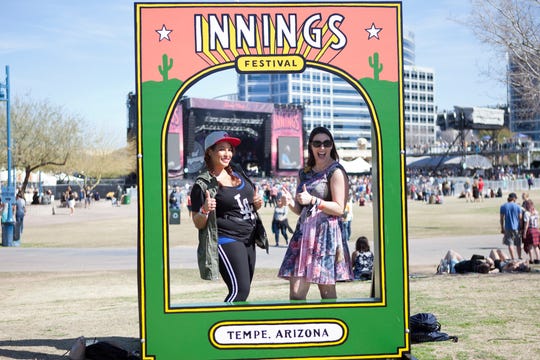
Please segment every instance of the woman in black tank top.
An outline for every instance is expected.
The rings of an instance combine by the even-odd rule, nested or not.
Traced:
[[[197,182],[193,187],[191,196],[194,224],[200,231],[215,234],[207,227],[217,228],[217,236],[211,237],[209,246],[217,245],[217,253],[219,257],[219,272],[229,289],[225,302],[245,301],[249,294],[254,271],[256,255],[253,237],[253,231],[255,223],[255,212],[262,206],[263,200],[248,180],[244,178],[242,174],[234,171],[231,162],[234,152],[234,148],[240,144],[240,139],[228,136],[226,132],[218,131],[209,134],[205,141],[205,161],[207,173],[211,181],[208,187],[204,189],[200,186],[201,182]],[[217,187],[210,186],[217,182]]]

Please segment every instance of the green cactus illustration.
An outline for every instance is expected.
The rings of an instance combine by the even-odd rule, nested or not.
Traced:
[[[378,81],[379,79],[379,74],[382,72],[383,68],[383,64],[379,64],[379,55],[376,51],[373,55],[373,59],[372,56],[369,56],[369,66],[373,68],[374,76],[374,80]]]
[[[173,65],[173,59],[168,59],[168,58],[167,54],[163,54],[162,59],[162,65],[158,66],[159,71],[163,78],[163,81],[168,81],[169,77],[168,74]]]

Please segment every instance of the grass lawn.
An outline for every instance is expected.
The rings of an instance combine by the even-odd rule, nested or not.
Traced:
[[[134,346],[138,333],[137,271],[113,271],[105,273],[14,273],[2,268],[3,279],[0,283],[0,329],[0,359],[53,359],[65,353],[77,336],[82,335],[123,339],[126,346]],[[460,337],[457,343],[449,342],[412,344],[412,354],[422,360],[447,360],[451,359],[474,360],[527,360],[536,359],[540,353],[540,302],[539,297],[540,273],[505,274],[433,275],[438,259],[434,259],[433,268],[415,271],[410,280],[410,313],[427,312],[435,313],[442,325],[442,331]],[[135,211],[128,216],[115,218],[107,214],[101,219],[85,220],[83,211],[101,211],[101,209],[82,210],[72,218],[57,216],[33,225],[31,208],[25,223],[23,247],[137,247],[137,221]],[[428,205],[415,201],[408,201],[408,219],[409,241],[441,237],[499,234],[499,207],[506,199],[490,199],[477,203],[466,203],[464,199],[446,198],[443,205]],[[172,284],[171,293],[177,302],[195,298],[212,300],[224,294],[222,282],[210,283],[199,280],[195,270],[176,270],[172,273],[182,286]],[[288,298],[288,284],[275,276],[276,269],[257,268],[255,282],[258,284],[249,300],[272,298]],[[183,210],[181,226],[170,227],[171,246],[195,246],[197,240],[196,230]],[[372,239],[373,207],[354,207],[353,238],[363,234]],[[356,297],[360,294],[369,292],[369,282],[353,286],[338,286],[339,297]],[[261,213],[266,224],[270,223],[272,208],[262,208]],[[531,199],[540,205],[540,190],[531,191]],[[316,289],[312,289],[310,296],[317,298]],[[291,215],[290,222],[295,224],[295,218]]]

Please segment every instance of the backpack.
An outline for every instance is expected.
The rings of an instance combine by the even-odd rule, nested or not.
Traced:
[[[409,323],[411,342],[415,343],[452,340],[454,342],[458,341],[458,336],[451,336],[446,333],[440,331],[441,329],[441,325],[434,314],[430,313],[419,313],[409,317]]]
[[[139,360],[140,358],[133,354],[131,354],[127,351],[108,342],[100,341],[86,347],[85,352],[85,358],[95,360]]]

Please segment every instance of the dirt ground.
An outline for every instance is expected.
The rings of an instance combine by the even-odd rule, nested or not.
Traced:
[[[49,271],[13,272],[0,263],[0,351],[0,359],[59,359],[68,352],[77,337],[84,336],[90,339],[113,341],[128,349],[139,349],[137,270],[123,271]],[[72,217],[65,208],[56,208],[56,215],[52,215],[51,207],[42,205],[28,207],[20,248],[10,248],[0,247],[0,251],[9,252],[23,251],[27,248],[136,247],[137,208],[135,204],[112,207],[109,202],[101,201],[88,209],[76,208]],[[41,259],[35,259],[37,265]]]
[[[59,359],[66,354],[78,336],[114,342],[129,350],[139,350],[138,283],[136,270],[102,271],[48,271],[14,272],[0,264],[0,359]],[[60,208],[54,216],[44,207],[29,207],[21,247],[80,248],[137,248],[137,206],[133,204],[114,207],[103,201],[89,209],[78,208],[72,217]],[[410,238],[448,235],[446,228],[454,228],[456,233],[461,233],[464,222],[470,233],[497,233],[499,199],[477,204],[466,204],[457,199],[449,199],[446,205],[426,205],[415,203],[409,203],[409,220]],[[455,306],[460,300],[451,301],[452,294],[460,291],[465,285],[457,281],[450,282],[432,274],[439,259],[433,259],[433,266],[411,264],[411,272],[416,277],[411,283],[411,298],[416,299],[411,311],[420,310],[419,305],[425,298],[425,293],[446,294],[449,305]],[[262,269],[257,274],[256,281],[262,284],[257,290],[259,297],[272,296],[263,289],[286,291],[286,284],[275,279],[274,268],[267,272]],[[186,226],[172,227],[171,232],[177,232],[174,245],[194,245],[196,241],[195,231],[186,213],[182,211],[182,223]],[[353,232],[356,236],[372,231],[371,207],[355,208]],[[500,285],[511,289],[520,288],[538,292],[538,277],[516,276]],[[501,291],[497,278],[490,278],[488,291]],[[498,315],[510,310],[487,307],[486,311],[496,311]],[[538,326],[535,322],[526,329],[538,333]],[[271,210],[262,210],[263,215],[267,220],[271,215]],[[502,348],[515,354],[511,344]],[[7,252],[15,249],[0,247],[0,251]],[[185,279],[197,278],[188,272]],[[530,357],[511,356],[515,359],[529,359]],[[538,312],[538,305],[534,305],[532,310]],[[535,317],[534,313],[530,313],[532,321]]]

